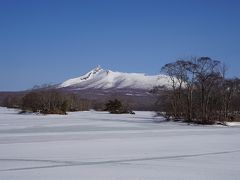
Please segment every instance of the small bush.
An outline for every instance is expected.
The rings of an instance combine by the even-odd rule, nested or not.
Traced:
[[[122,102],[117,99],[113,100],[109,100],[105,105],[106,106],[105,110],[108,111],[113,114],[135,114],[132,110],[128,110],[127,108],[123,106]]]

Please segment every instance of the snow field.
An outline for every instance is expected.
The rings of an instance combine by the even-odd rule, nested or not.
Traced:
[[[160,118],[154,118],[154,113],[150,112],[136,112],[136,115],[112,115],[105,112],[78,112],[70,113],[66,116],[62,115],[19,115],[16,110],[0,108],[0,179],[7,180],[11,180],[15,179],[20,180],[61,180],[65,179],[70,180],[80,179],[89,180],[160,180],[158,179],[175,180],[201,179],[208,180],[238,180],[240,176],[240,128],[237,123],[232,123],[233,127],[213,126],[191,126],[179,123],[165,122]]]

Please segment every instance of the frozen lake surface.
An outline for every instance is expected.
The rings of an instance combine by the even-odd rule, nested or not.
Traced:
[[[161,119],[154,118],[152,112],[137,112],[136,115],[112,115],[105,112],[78,112],[70,113],[66,116],[62,115],[19,115],[16,110],[3,108],[0,108],[0,180],[7,180],[98,180],[210,180],[240,180],[240,126],[227,127],[219,126],[195,126],[178,123],[166,122],[161,122]]]

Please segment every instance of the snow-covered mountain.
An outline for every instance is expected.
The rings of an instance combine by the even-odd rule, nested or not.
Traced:
[[[79,77],[67,80],[59,85],[58,88],[66,88],[68,87],[78,89],[89,89],[87,88],[96,89],[136,89],[149,90],[153,88],[155,86],[160,86],[164,85],[166,86],[170,86],[170,80],[168,76],[163,75],[159,75],[151,76],[140,73],[132,73],[114,72],[110,70],[105,70],[103,69],[99,66],[98,66],[92,70],[84,75]]]

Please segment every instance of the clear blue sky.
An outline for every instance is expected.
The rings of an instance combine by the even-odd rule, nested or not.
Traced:
[[[158,74],[162,65],[175,59],[196,56],[209,56],[215,59],[226,62],[229,67],[229,76],[240,76],[240,0],[234,0],[119,0],[64,0],[0,0],[0,91],[13,90],[21,90],[31,88],[34,84],[57,83],[72,77],[76,77],[99,65],[107,69],[128,72],[143,72],[147,74]]]

